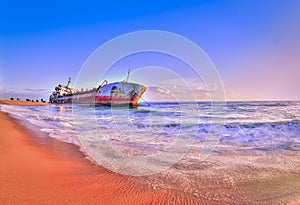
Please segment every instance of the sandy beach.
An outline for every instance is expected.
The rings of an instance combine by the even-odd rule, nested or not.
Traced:
[[[299,189],[300,185],[299,162],[299,154],[292,156],[288,153],[281,155],[265,155],[257,156],[253,153],[221,155],[212,154],[207,161],[201,163],[190,161],[181,161],[174,165],[173,168],[162,173],[145,177],[132,177],[116,174],[89,161],[76,145],[65,143],[49,137],[44,133],[30,130],[22,126],[19,121],[0,111],[0,204],[282,204],[299,205],[300,194]],[[184,169],[190,170],[185,175],[180,172]],[[7,105],[15,103],[7,101]]]
[[[84,155],[79,151],[77,146],[65,143],[43,136],[36,137],[35,134],[20,126],[17,121],[9,117],[6,113],[0,112],[0,123],[1,127],[0,132],[0,204],[198,204],[197,200],[193,197],[170,190],[164,189],[158,189],[154,190],[141,184],[135,179],[113,173],[92,163],[86,159]]]

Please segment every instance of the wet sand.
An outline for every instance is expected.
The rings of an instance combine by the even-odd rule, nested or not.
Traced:
[[[77,146],[59,141],[48,137],[43,132],[33,132],[20,124],[17,120],[13,119],[4,113],[0,111],[0,204],[283,204],[300,205],[300,152],[269,153],[249,152],[230,153],[225,152],[221,154],[217,152],[212,153],[207,160],[200,162],[196,160],[184,159],[162,173],[144,177],[133,177],[123,176],[109,171],[92,163],[86,159],[83,153],[79,151]],[[216,150],[222,152],[221,148]]]
[[[290,156],[290,153],[280,154],[255,154],[251,153],[225,154],[221,156],[213,152],[206,161],[200,162],[196,160],[185,159],[177,163],[170,169],[157,175],[149,176],[144,178],[145,182],[154,186],[165,187],[191,194],[201,201],[204,199],[213,204],[300,204],[300,154]]]
[[[196,198],[170,189],[153,189],[140,183],[137,179],[116,174],[109,171],[88,161],[75,145],[65,143],[43,136],[38,137],[33,133],[19,125],[17,121],[9,117],[7,114],[0,112],[0,204],[196,204],[200,203]]]

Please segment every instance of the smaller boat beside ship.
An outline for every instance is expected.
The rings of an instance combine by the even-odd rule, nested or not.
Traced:
[[[101,105],[110,106],[114,105],[119,106],[136,106],[139,100],[142,96],[146,89],[144,85],[128,82],[130,70],[128,72],[127,79],[119,82],[108,83],[107,80],[102,81],[98,87],[93,89],[85,90],[81,89],[80,91],[70,87],[71,80],[70,77],[67,85],[59,84],[55,87],[55,91],[50,95],[49,100],[50,103],[64,104],[66,103],[89,104]]]

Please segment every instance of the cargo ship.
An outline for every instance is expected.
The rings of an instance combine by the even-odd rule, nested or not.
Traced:
[[[139,100],[142,96],[145,91],[146,91],[146,87],[143,85],[128,82],[130,70],[128,72],[127,79],[119,82],[108,83],[107,80],[102,81],[98,87],[90,89],[85,90],[81,89],[82,90],[77,90],[71,87],[70,88],[71,78],[69,78],[67,85],[59,84],[55,87],[55,91],[50,95],[49,100],[50,103],[63,104],[68,103],[87,104],[91,104],[109,106],[115,105],[118,106],[136,106]]]

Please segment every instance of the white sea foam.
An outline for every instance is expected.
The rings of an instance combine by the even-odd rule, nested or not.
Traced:
[[[108,142],[117,140],[119,144],[145,150],[146,144],[149,144],[151,150],[155,149],[159,150],[167,148],[175,137],[194,138],[197,143],[208,141],[207,135],[209,132],[211,123],[218,123],[218,117],[221,116],[225,117],[225,123],[223,127],[223,133],[220,137],[220,144],[235,150],[240,150],[241,145],[244,149],[253,149],[264,151],[285,149],[292,150],[300,150],[300,102],[233,102],[227,104],[227,109],[217,112],[211,109],[210,103],[198,103],[198,110],[195,110],[195,104],[186,103],[181,105],[174,103],[152,103],[150,107],[142,106],[137,109],[112,109],[105,107],[96,107],[81,105],[73,107],[71,105],[55,106],[26,107],[9,105],[1,105],[1,110],[17,117],[24,119],[40,128],[40,130],[49,134],[49,136],[62,141],[81,145],[77,136],[78,132],[85,132],[90,140]],[[74,122],[74,112],[81,117],[79,121]],[[97,130],[92,130],[91,123],[97,123]],[[179,110],[184,106],[194,108],[190,109]]]

